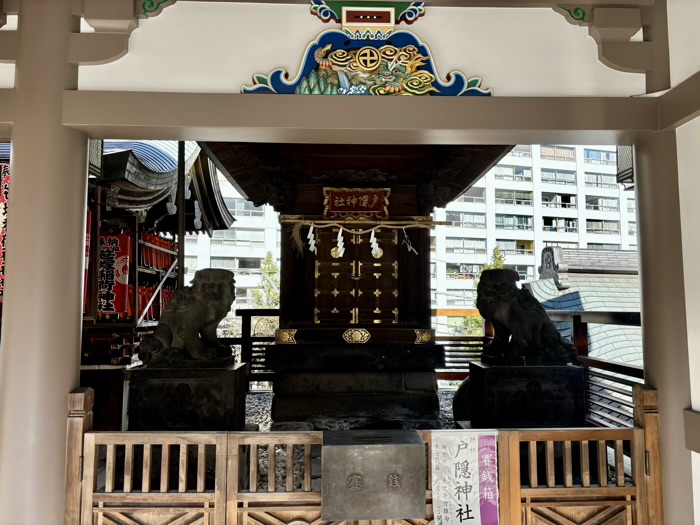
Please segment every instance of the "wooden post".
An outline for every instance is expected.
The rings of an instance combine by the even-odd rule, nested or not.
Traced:
[[[588,323],[582,322],[580,315],[574,315],[572,318],[572,333],[573,343],[577,350],[578,355],[588,356],[589,352],[588,327]]]
[[[658,394],[656,389],[645,384],[633,386],[634,412],[634,421],[636,426],[641,427],[644,431],[644,446],[647,499],[647,507],[646,511],[648,524],[663,525],[663,501],[660,454],[659,433]]]
[[[64,525],[73,525],[80,523],[81,509],[81,492],[84,434],[92,429],[94,391],[90,388],[78,388],[69,394],[67,429],[65,499]]]
[[[504,524],[520,524],[522,513],[520,490],[520,457],[519,448],[520,444],[518,431],[498,431],[498,454],[499,488],[500,522]]]

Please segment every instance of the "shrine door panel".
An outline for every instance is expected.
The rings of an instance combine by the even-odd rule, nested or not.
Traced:
[[[378,248],[373,255],[370,243],[370,234],[356,235],[343,232],[345,250],[342,256],[337,247],[338,228],[317,231],[317,256],[315,276],[315,308],[314,315],[316,323],[384,324],[398,322],[398,291],[397,232],[392,230],[374,231]]]

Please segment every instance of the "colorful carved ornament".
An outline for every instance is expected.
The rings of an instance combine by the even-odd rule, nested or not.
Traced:
[[[467,78],[462,72],[453,71],[448,74],[444,83],[440,78],[429,48],[413,33],[406,31],[395,31],[395,24],[402,22],[412,23],[425,13],[424,3],[420,2],[332,1],[312,0],[311,12],[325,22],[341,22],[341,30],[333,29],[324,32],[308,45],[297,75],[290,80],[290,74],[282,68],[275,69],[267,75],[257,73],[253,77],[253,84],[242,88],[243,93],[274,93],[279,94],[416,96],[420,95],[457,96],[463,95],[490,96],[493,90],[482,87],[482,79],[478,77]]]

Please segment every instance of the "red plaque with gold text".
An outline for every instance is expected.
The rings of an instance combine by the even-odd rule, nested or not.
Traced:
[[[348,219],[387,219],[390,192],[390,188],[373,188],[369,189],[353,188],[324,188],[324,218],[329,219],[337,218]]]

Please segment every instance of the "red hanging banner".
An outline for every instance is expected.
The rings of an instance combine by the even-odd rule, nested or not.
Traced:
[[[98,311],[101,315],[108,314],[119,314],[127,312],[128,304],[129,268],[131,253],[131,241],[129,237],[124,235],[116,236],[105,235],[100,236],[99,245],[98,292],[97,298]]]
[[[0,164],[0,301],[1,303],[4,289],[5,256],[6,244],[7,222],[7,213],[9,189],[10,177],[10,168],[9,164]]]

